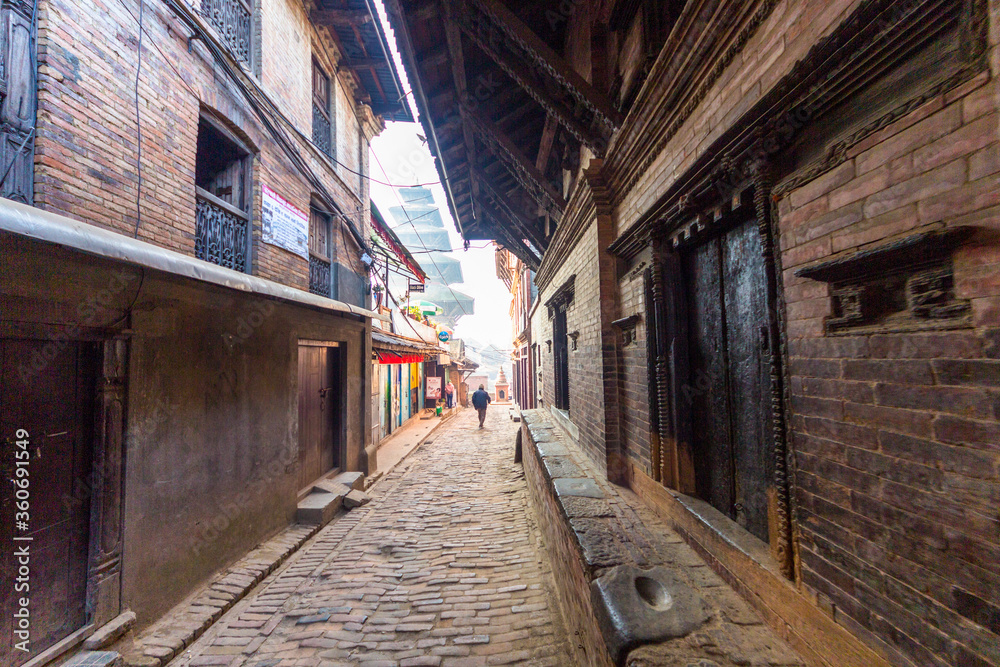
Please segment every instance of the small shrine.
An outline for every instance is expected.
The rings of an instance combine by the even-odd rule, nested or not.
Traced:
[[[505,404],[511,401],[509,384],[506,378],[503,368],[501,368],[497,379],[494,386],[494,401],[499,404]]]

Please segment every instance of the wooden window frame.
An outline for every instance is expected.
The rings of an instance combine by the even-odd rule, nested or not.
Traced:
[[[311,99],[314,112],[313,121],[313,142],[327,155],[332,159],[336,159],[337,149],[334,99],[335,101],[335,77],[329,75],[317,59],[313,58],[312,63],[312,90]],[[321,143],[316,141],[316,114],[317,110],[323,116],[329,128],[329,151],[324,151]],[[325,84],[325,91],[320,91],[318,84],[321,82]]]

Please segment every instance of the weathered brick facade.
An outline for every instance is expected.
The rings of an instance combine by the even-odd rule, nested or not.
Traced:
[[[12,399],[48,434],[52,417],[44,401],[19,399],[23,387],[80,386],[79,434],[66,456],[84,459],[85,475],[54,466],[37,476],[38,484],[93,513],[82,529],[55,511],[38,548],[55,554],[52,567],[38,569],[36,641],[29,656],[0,651],[0,661],[36,659],[42,650],[72,651],[90,634],[126,610],[135,612],[137,629],[148,626],[212,575],[294,521],[300,491],[332,468],[366,472],[374,465],[367,397],[371,352],[367,267],[362,260],[369,222],[368,146],[384,121],[372,108],[378,101],[347,61],[342,43],[298,1],[234,2],[229,9],[249,8],[252,39],[243,63],[198,0],[96,0],[39,0],[37,5],[38,109],[34,148],[34,203],[42,212],[4,203],[0,233],[0,264],[19,267],[0,276],[0,348],[35,351],[27,358],[3,365],[4,413]],[[262,200],[266,186],[308,216],[311,205],[332,215],[327,251],[335,291],[324,299],[310,281],[310,259],[263,241]],[[196,259],[198,207],[206,202],[237,220],[249,219],[246,265],[205,256],[232,272]],[[310,406],[300,394],[303,359],[318,359],[326,393],[317,411],[328,417],[313,468],[306,436]],[[332,158],[314,138],[313,62],[331,78]],[[73,375],[71,352],[95,359],[92,376]],[[208,192],[202,172],[218,168],[230,178]],[[365,67],[395,79],[394,64],[371,57]],[[28,25],[32,3],[3,4]],[[45,604],[80,612],[71,620],[43,611]],[[142,14],[142,64],[136,84],[140,10]],[[78,549],[67,557],[51,544],[72,541]],[[137,171],[137,109],[141,124],[141,170]],[[67,594],[61,577],[67,573],[75,592]],[[5,33],[2,57],[14,57]],[[381,35],[376,17],[363,22]],[[410,114],[383,105],[381,113]]]
[[[134,91],[136,62],[138,3],[101,2],[91,8],[57,0],[41,3],[39,29],[39,119],[36,168],[38,206],[190,255],[194,252],[195,208],[194,178],[199,113],[213,112],[256,152],[252,166],[253,274],[301,289],[309,289],[309,261],[260,240],[261,185],[270,187],[299,209],[308,213],[314,192],[233,85],[213,63],[212,55],[197,39],[188,44],[190,30],[161,2],[146,3],[144,22],[143,66],[139,79],[139,107],[143,137],[141,223],[136,233],[136,123]],[[348,71],[337,79],[335,107],[336,156],[341,164],[331,162],[307,142],[312,132],[311,80],[313,57],[332,73],[341,57],[329,35],[314,26],[300,2],[263,3],[258,12],[261,38],[258,82],[293,124],[296,149],[362,233],[368,221],[368,182],[357,175],[367,166],[367,144],[380,125],[369,109],[354,101],[352,91],[357,85]],[[354,272],[365,271],[356,260],[361,250],[350,234],[336,233],[334,257]],[[80,35],[91,35],[86,51],[78,48]]]
[[[1000,210],[998,46],[1000,3],[968,3],[965,29],[985,40],[982,63],[948,79],[928,65],[922,84],[901,78],[894,89],[846,99],[843,127],[807,108],[767,126],[809,139],[764,148],[773,203],[748,202],[771,215],[777,285],[783,427],[786,437],[793,579],[801,596],[893,665],[1000,665],[999,582],[990,564],[997,562],[1000,418],[1000,255],[994,237]],[[674,204],[694,175],[706,173],[743,122],[749,130],[760,102],[770,100],[825,38],[842,39],[859,25],[851,21],[877,2],[749,3],[746,14],[763,18],[722,26],[733,34],[718,47],[715,71],[690,105],[684,91],[671,90],[669,41],[602,163],[585,164],[567,194],[569,207],[538,273],[540,305],[531,324],[542,358],[542,395],[547,406],[553,403],[552,323],[543,305],[574,275],[574,298],[567,311],[568,333],[580,332],[570,353],[568,429],[605,473],[619,443],[635,474],[658,479],[672,464],[656,458],[660,447],[680,457],[679,491],[696,493],[683,465],[685,442],[659,441],[655,369],[656,341],[648,338],[653,318],[648,271],[657,260],[635,230],[672,235],[667,220],[683,221],[671,206],[691,206],[689,218],[701,220],[696,202]],[[860,275],[898,244],[962,227],[973,227],[947,256],[944,300],[962,315],[940,324],[909,320],[902,314],[861,329],[835,328],[848,309],[836,283],[796,274],[827,262],[872,257],[851,270]],[[792,622],[740,566],[704,546],[713,541],[691,534],[776,623]],[[849,664],[828,651],[843,635],[815,635],[799,627],[789,638],[826,664]],[[609,187],[615,233],[603,239],[592,190],[579,184],[598,175]],[[613,276],[603,272],[599,254],[616,240],[616,251],[624,257]],[[883,34],[890,34],[906,12],[898,8],[875,18]],[[728,192],[757,172],[750,167],[712,186]],[[585,74],[591,71],[590,55],[566,56]],[[618,339],[613,354],[600,350],[602,335]],[[905,259],[882,270],[914,275],[907,267]],[[657,107],[675,93],[681,95],[672,112]],[[640,315],[620,332],[610,321]],[[705,391],[690,377],[680,392]],[[614,400],[617,425],[606,419]]]

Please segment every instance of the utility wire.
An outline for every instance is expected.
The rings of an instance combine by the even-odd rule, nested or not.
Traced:
[[[457,305],[464,315],[472,315],[464,307],[458,297],[445,278],[443,273],[431,254],[428,257],[440,277],[442,282],[448,289],[451,293]],[[413,222],[398,191],[394,189],[393,191],[402,208],[404,214],[413,228],[414,233],[424,250],[428,250]],[[372,148],[371,152],[384,175],[388,178],[388,175],[376,152]]]

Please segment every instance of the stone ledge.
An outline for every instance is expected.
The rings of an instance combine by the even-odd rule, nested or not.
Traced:
[[[161,667],[195,641],[220,617],[248,594],[253,588],[282,564],[310,538],[319,531],[320,526],[296,524],[252,550],[244,557],[215,577],[212,582],[173,609],[128,644],[119,647],[126,667]]]
[[[554,573],[561,607],[569,629],[578,638],[577,662],[589,665],[663,665],[727,667],[751,664],[786,666],[805,664],[713,570],[693,549],[643,505],[637,496],[608,482],[550,414],[543,410],[523,411],[520,435],[525,476],[552,561],[561,563]]]

